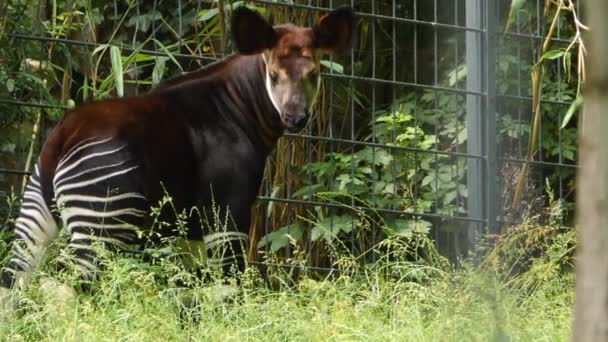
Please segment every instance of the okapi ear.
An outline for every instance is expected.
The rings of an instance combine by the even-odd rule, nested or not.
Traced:
[[[341,7],[334,10],[321,18],[317,24],[313,28],[315,39],[315,43],[316,47],[333,53],[339,53],[344,51],[351,47],[355,31],[354,24],[355,23],[354,14],[351,8],[347,7]]]
[[[259,13],[244,6],[238,6],[233,12],[231,25],[233,40],[239,53],[247,55],[260,53],[266,49],[270,49],[276,44],[277,40],[276,34],[273,28]]]

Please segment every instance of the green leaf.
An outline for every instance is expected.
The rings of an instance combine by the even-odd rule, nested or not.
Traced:
[[[84,74],[83,87],[82,85],[83,94],[83,100],[85,100],[85,101],[89,99],[89,86],[88,77],[86,73]]]
[[[445,196],[445,201],[446,203],[450,203],[456,199],[458,195],[457,191],[455,190],[453,191],[449,191]]]
[[[134,58],[134,61],[137,62],[146,62],[151,61],[155,59],[155,56],[150,55],[142,53],[137,53]]]
[[[565,50],[563,49],[554,49],[556,50],[551,50],[546,52],[541,56],[541,60],[547,60],[545,59],[552,60],[562,57],[565,53]]]
[[[281,189],[281,186],[279,185],[274,185],[270,195],[271,198],[276,198],[276,197],[278,193]],[[274,208],[275,201],[270,201],[267,208],[267,216],[270,217]]]
[[[95,48],[92,52],[91,54],[94,55],[102,51],[104,51],[111,45],[107,44],[101,44]]]
[[[262,238],[258,244],[258,248],[262,248],[270,244],[270,249],[275,252],[289,245],[291,241],[297,241],[301,239],[303,234],[303,229],[300,223],[298,222],[291,225],[285,226],[273,232],[268,234]]]
[[[433,225],[429,222],[424,220],[416,219],[408,219],[394,218],[392,219],[388,219],[385,221],[388,228],[389,228],[397,234],[406,237],[410,237],[414,232],[419,233],[427,233]]]
[[[467,139],[467,130],[462,128],[458,134],[456,143],[459,144],[463,144]]]
[[[344,74],[344,68],[342,65],[332,61],[326,60],[322,60],[321,59],[320,64],[329,69],[335,72],[340,74]]]
[[[6,86],[8,93],[13,92],[13,91],[15,88],[15,80],[13,79],[8,79],[6,82]]]
[[[151,38],[151,42],[152,41],[160,47],[160,48],[175,65],[182,71],[183,71],[183,69],[179,62],[177,61],[173,55],[168,49],[168,48],[159,41],[157,39]]]
[[[166,69],[166,62],[169,58],[167,57],[159,56],[155,58],[156,62],[152,73],[152,84],[155,85],[159,84],[163,77]]]
[[[158,20],[162,18],[161,13],[157,11],[149,13],[131,17],[124,26],[131,27],[137,26],[139,31],[146,32],[148,31],[152,23],[153,22]]]
[[[216,16],[219,12],[218,8],[210,8],[212,9],[207,9],[201,10],[198,14],[198,21],[207,21],[210,19],[211,19]]]
[[[467,73],[467,69],[466,64],[461,64],[455,68],[447,75],[448,79],[448,83],[450,87],[454,86],[459,82],[465,79],[466,79]]]
[[[292,197],[300,197],[300,196],[304,199],[306,199],[310,198],[314,195],[321,191],[325,190],[323,184],[316,184],[312,185],[307,185],[298,190],[292,194]]]
[[[387,218],[385,221],[386,226],[392,230],[393,231],[399,233],[403,235],[407,235],[411,230],[409,229],[408,220],[402,219]]]
[[[383,193],[388,194],[394,194],[396,191],[396,187],[395,183],[387,183],[383,190]]]
[[[507,32],[512,23],[516,20],[517,16],[517,14],[521,9],[525,2],[525,0],[512,0],[508,18],[505,29],[505,32]]]
[[[434,101],[435,97],[435,93],[431,91],[427,91],[423,96],[420,97],[421,101],[428,102]]]
[[[358,151],[354,154],[355,160],[360,161],[371,162],[373,161],[373,157],[378,148],[373,148],[368,146]]]
[[[354,219],[349,215],[341,215],[337,216],[332,216],[324,218],[322,221],[316,223],[311,232],[311,240],[316,241],[320,239],[323,239],[327,241],[332,241],[340,232],[348,233],[352,231],[353,227],[359,223],[358,220]]]
[[[358,168],[357,167],[357,171],[360,173],[365,174],[372,174],[373,171],[371,167],[367,166],[363,166]]]
[[[567,53],[566,52],[562,61],[564,70],[565,70],[566,77],[565,81],[566,83],[570,82],[571,72],[572,63],[571,60],[572,54],[569,50]]]
[[[568,124],[575,113],[579,110],[583,103],[583,98],[580,94],[571,104],[563,119],[560,129],[564,129]]]
[[[444,183],[450,182],[452,177],[451,178],[451,174],[447,172],[440,172],[438,175],[439,180]]]
[[[110,51],[112,71],[115,83],[117,95],[120,97],[124,96],[124,84],[122,64],[121,57],[121,52],[119,48],[115,46],[111,46]]]
[[[428,185],[435,180],[435,174],[431,173],[424,177],[422,181],[421,186],[426,186]]]
[[[216,17],[219,13],[219,7],[215,7],[210,9],[204,9],[198,12],[198,16],[197,21],[207,21]],[[235,9],[238,7],[245,5],[243,1],[237,1],[225,7],[226,11],[230,11]],[[254,10],[263,15],[265,14],[266,10],[264,7],[261,7],[247,4],[246,6],[250,9]]]
[[[338,186],[339,191],[344,191],[344,190],[346,186],[347,185],[352,182],[352,179],[349,174],[341,174],[335,179],[338,180],[340,182],[339,187]]]
[[[375,157],[374,164],[379,165],[387,166],[388,165],[392,162],[393,158],[393,157],[390,153],[385,150],[377,150],[375,154]]]

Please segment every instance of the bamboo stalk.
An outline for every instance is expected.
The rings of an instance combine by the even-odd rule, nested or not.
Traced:
[[[537,137],[539,133],[540,123],[540,117],[542,85],[544,74],[544,69],[542,57],[547,51],[556,27],[557,20],[563,7],[558,5],[550,27],[546,35],[540,52],[539,61],[534,67],[531,74],[532,84],[532,102],[533,116],[532,129],[528,145],[526,161],[522,166],[517,178],[516,188],[514,194],[511,208],[515,213],[519,210],[529,168],[529,162],[532,161],[536,153],[537,143]],[[550,2],[546,3],[547,8]]]
[[[34,148],[38,135],[40,127],[41,118],[42,116],[41,112],[38,112],[36,116],[36,120],[33,127],[28,152],[24,169],[25,172],[30,172],[33,158]],[[21,194],[24,193],[27,182],[29,176],[25,173],[22,178]]]

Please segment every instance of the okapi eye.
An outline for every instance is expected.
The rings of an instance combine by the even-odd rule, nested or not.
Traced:
[[[278,76],[276,72],[271,71],[270,73],[270,77],[273,84],[276,84],[278,80]]]

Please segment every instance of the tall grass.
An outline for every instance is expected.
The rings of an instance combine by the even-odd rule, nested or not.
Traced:
[[[48,289],[47,282],[35,283],[23,292],[20,308],[17,312],[0,317],[0,340],[23,341],[54,340],[95,340],[162,341],[205,340],[323,341],[330,340],[427,341],[560,341],[570,337],[571,306],[573,299],[573,278],[569,268],[574,240],[573,232],[524,224],[501,238],[477,267],[465,261],[460,268],[453,268],[439,258],[414,259],[408,252],[398,259],[397,254],[366,266],[342,260],[341,265],[350,265],[340,274],[325,278],[322,274],[304,273],[296,283],[276,282],[272,289],[255,268],[251,267],[240,277],[240,294],[229,302],[218,297],[222,279],[213,275],[209,282],[198,282],[187,292],[198,299],[198,305],[185,308],[180,303],[180,293],[175,280],[188,276],[176,261],[162,257],[151,263],[135,257],[105,256],[106,270],[96,283],[94,292],[79,294],[77,300],[67,301]],[[52,276],[69,283],[69,276],[44,267],[37,273],[38,277]],[[280,270],[270,271],[269,278],[284,279]],[[425,237],[419,236],[412,243],[424,243]],[[427,256],[433,253],[432,244],[423,244],[428,247]],[[395,237],[394,247],[404,242]],[[349,259],[353,256],[343,255],[339,259]]]

